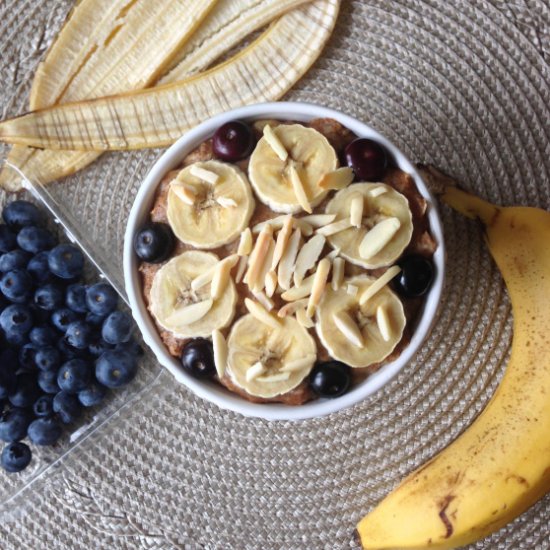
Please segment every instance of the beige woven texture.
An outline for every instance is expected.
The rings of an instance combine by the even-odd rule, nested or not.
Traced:
[[[166,375],[138,401],[120,412],[100,433],[92,436],[22,495],[19,504],[4,512],[0,530],[0,548],[41,548],[328,549],[358,548],[352,534],[357,521],[404,476],[454,439],[481,412],[500,380],[507,358],[511,335],[511,311],[502,281],[486,250],[476,226],[442,208],[448,251],[448,275],[443,303],[432,334],[416,357],[391,384],[362,404],[326,418],[294,424],[245,419],[199,400]],[[376,127],[414,160],[432,162],[491,200],[504,204],[519,203],[550,208],[550,104],[548,64],[550,57],[550,5],[548,0],[344,0],[333,39],[315,66],[287,97],[338,108]],[[93,167],[52,188],[108,257],[116,261],[113,276],[121,278],[120,253],[125,220],[139,184],[160,151],[106,154]],[[24,112],[33,72],[73,2],[69,0],[0,0],[0,112],[3,117]],[[548,496],[503,530],[470,548],[480,549],[550,549],[550,500]]]

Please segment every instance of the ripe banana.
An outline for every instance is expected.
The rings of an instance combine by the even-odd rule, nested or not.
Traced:
[[[167,217],[174,234],[183,242],[199,248],[212,249],[228,243],[237,238],[248,225],[255,207],[251,189],[245,174],[238,167],[234,165],[211,160],[190,165],[179,172],[175,180],[171,182],[167,200]]]
[[[501,384],[485,409],[469,428],[448,447],[406,478],[401,484],[358,524],[358,532],[364,549],[393,549],[452,548],[473,542],[495,531],[519,515],[550,490],[550,346],[548,342],[550,281],[550,213],[537,208],[496,206],[450,185],[447,178],[432,168],[425,168],[426,179],[437,184],[434,188],[443,201],[464,215],[481,223],[489,249],[501,272],[510,295],[514,317],[514,330],[511,355]]]

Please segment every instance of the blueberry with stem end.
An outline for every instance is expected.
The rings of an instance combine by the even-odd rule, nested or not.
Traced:
[[[15,442],[7,445],[3,450],[0,458],[0,462],[5,471],[12,473],[20,472],[28,466],[32,458],[32,454],[29,447],[25,443],[19,442]]]
[[[327,361],[329,362],[319,363],[315,365],[310,374],[309,380],[310,386],[315,393],[322,397],[334,398],[343,395],[349,388],[351,384],[351,370],[349,366],[338,361]]]
[[[138,258],[149,263],[160,263],[164,261],[169,257],[173,250],[175,245],[175,239],[171,229],[167,224],[151,222],[145,225],[139,229],[134,238],[134,250]]]

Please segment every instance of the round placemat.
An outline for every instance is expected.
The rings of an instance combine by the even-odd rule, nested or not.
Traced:
[[[487,252],[477,227],[442,207],[448,254],[446,291],[434,329],[418,355],[389,386],[356,407],[325,418],[297,423],[271,423],[224,412],[192,395],[165,375],[143,399],[122,410],[101,434],[84,443],[51,473],[51,481],[38,493],[28,491],[29,506],[0,527],[2,548],[68,548],[327,549],[358,548],[353,533],[356,522],[406,475],[459,435],[485,406],[501,378],[508,357],[512,328],[511,310],[502,280]],[[413,160],[433,163],[485,197],[502,204],[520,203],[550,208],[548,34],[550,11],[548,1],[343,0],[338,23],[328,47],[308,75],[287,95],[288,99],[315,102],[342,110],[379,129]],[[126,216],[140,181],[159,154],[158,150],[105,155],[91,167],[55,187],[66,203],[90,228],[92,236],[115,258],[121,248]],[[5,117],[24,110],[33,71],[73,2],[66,0],[5,0],[0,6],[0,64],[4,87],[0,95],[0,111]],[[549,549],[550,497],[546,497],[514,522],[471,548],[486,549]]]

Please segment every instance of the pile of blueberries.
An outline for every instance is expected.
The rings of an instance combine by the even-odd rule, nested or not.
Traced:
[[[108,388],[119,388],[130,382],[136,375],[138,358],[142,351],[131,335],[133,324],[129,315],[117,310],[118,295],[111,286],[103,282],[86,286],[82,281],[85,262],[82,252],[72,244],[62,243],[46,228],[46,215],[36,206],[28,201],[17,200],[4,207],[0,227],[0,439],[7,443],[1,454],[0,463],[7,472],[20,472],[31,462],[31,449],[21,440],[27,437],[34,445],[54,445],[62,434],[63,425],[75,421],[84,408],[97,405],[104,399]]]

